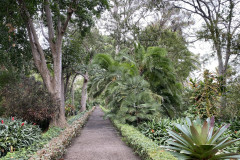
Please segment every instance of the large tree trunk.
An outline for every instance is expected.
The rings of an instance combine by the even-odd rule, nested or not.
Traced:
[[[54,126],[65,127],[67,124],[65,116],[65,114],[64,101],[60,100],[62,99],[57,96],[59,95],[54,95],[53,98],[56,104],[56,110],[55,114],[50,123],[50,126]]]
[[[86,109],[86,104],[88,96],[87,91],[88,79],[89,81],[88,77],[88,73],[87,71],[83,77],[84,77],[83,87],[82,88],[81,103],[81,111],[85,111]]]
[[[225,90],[227,83],[227,79],[226,75],[228,64],[228,58],[225,62],[225,66],[223,62],[223,56],[222,58],[223,52],[222,54],[221,46],[215,44],[215,46],[217,49],[218,65],[218,75],[220,82],[220,87],[221,97],[220,99],[221,109],[223,112],[226,107],[226,96],[225,98],[226,88]],[[231,54],[227,54],[228,57]]]
[[[49,0],[44,0],[44,9],[47,22],[48,36],[43,33],[43,35],[47,40],[49,44],[53,60],[53,68],[54,74],[52,75],[49,70],[47,66],[45,55],[44,51],[39,41],[39,38],[37,33],[31,16],[26,5],[24,0],[17,0],[21,9],[20,11],[21,15],[24,19],[26,26],[31,47],[33,57],[35,65],[39,72],[48,91],[51,95],[55,103],[56,110],[55,114],[50,123],[52,125],[63,127],[67,125],[65,117],[64,100],[64,88],[62,78],[62,40],[68,24],[71,18],[73,12],[72,8],[69,8],[67,18],[63,24],[59,16],[56,29],[55,31]]]

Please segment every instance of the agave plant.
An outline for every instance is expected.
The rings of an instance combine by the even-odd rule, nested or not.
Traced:
[[[202,126],[200,118],[192,122],[188,117],[185,125],[175,124],[175,127],[179,130],[179,134],[178,132],[172,130],[168,130],[168,134],[169,134],[171,138],[168,142],[169,146],[165,146],[163,147],[177,152],[173,153],[180,159],[192,159],[206,160],[229,159],[239,159],[240,155],[233,153],[224,153],[223,149],[237,141],[239,141],[240,139],[230,140],[229,141],[229,137],[223,137],[223,133],[227,130],[227,128],[231,125],[227,124],[222,125],[219,129],[215,129],[214,126],[215,121],[213,116],[205,121]]]

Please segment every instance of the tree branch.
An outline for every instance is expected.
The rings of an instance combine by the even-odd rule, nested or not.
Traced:
[[[30,43],[35,64],[42,77],[45,84],[49,91],[53,89],[51,83],[51,76],[49,71],[47,67],[45,56],[42,48],[39,42],[39,40],[34,26],[30,15],[23,0],[17,0],[19,3],[20,8],[21,6],[21,11],[20,11],[24,20],[26,24],[27,30],[29,35]]]
[[[61,30],[62,34],[64,34],[68,25],[68,24],[71,19],[72,13],[73,15],[74,9],[73,10],[72,5],[70,5],[67,12],[67,17],[66,21],[65,21],[63,26]],[[75,4],[76,0],[73,0],[73,3],[71,4]]]
[[[55,47],[54,36],[54,32],[53,21],[51,13],[50,4],[49,0],[45,0],[45,10],[47,22],[48,30],[49,39],[50,47],[53,53],[55,53],[56,49]]]
[[[43,25],[40,21],[41,24],[40,24],[43,36],[46,40],[50,43],[49,39],[45,33],[43,29]]]

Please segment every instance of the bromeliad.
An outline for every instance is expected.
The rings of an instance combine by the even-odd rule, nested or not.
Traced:
[[[168,134],[173,138],[167,141],[170,146],[164,146],[162,147],[174,151],[178,151],[174,153],[178,158],[183,159],[192,159],[207,160],[230,159],[236,159],[240,158],[240,155],[233,153],[225,153],[221,150],[237,141],[239,141],[240,139],[230,140],[229,141],[229,137],[222,137],[223,133],[227,130],[227,128],[231,125],[227,124],[222,125],[219,129],[214,129],[214,125],[215,121],[213,116],[205,121],[202,126],[200,118],[192,122],[189,118],[186,118],[187,121],[184,125],[176,124],[175,125],[179,132],[179,133],[172,130],[168,130]]]

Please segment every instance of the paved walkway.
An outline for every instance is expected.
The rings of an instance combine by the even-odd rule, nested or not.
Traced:
[[[66,156],[65,154],[64,160],[141,160],[134,153],[132,149],[127,146],[121,141],[121,137],[119,136],[118,136],[117,132],[108,119],[106,120],[103,119],[104,114],[101,109],[97,107],[90,117],[86,125],[81,132],[81,135],[75,139],[71,146],[67,149]]]

